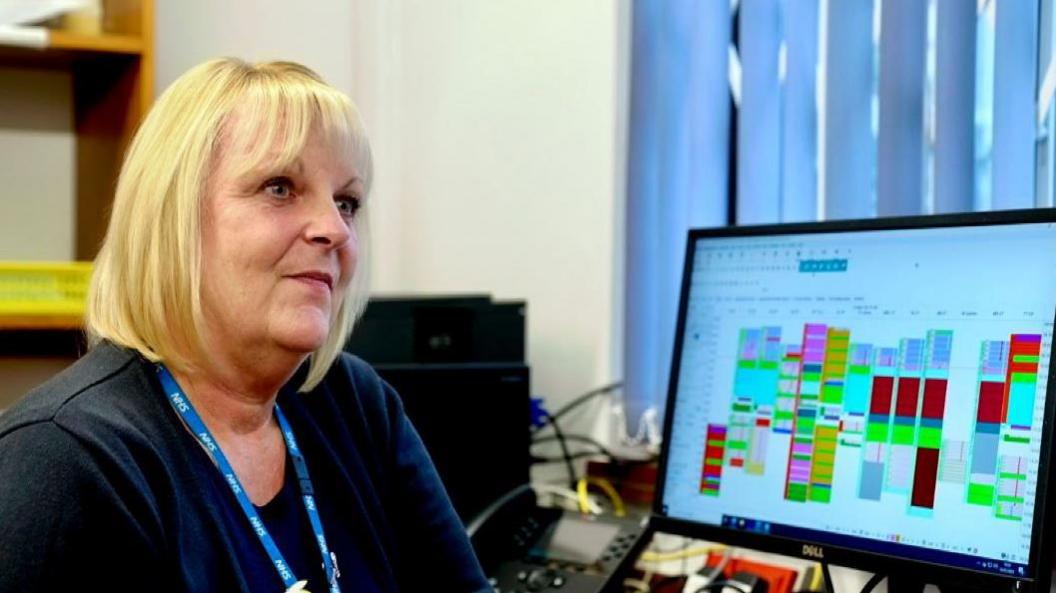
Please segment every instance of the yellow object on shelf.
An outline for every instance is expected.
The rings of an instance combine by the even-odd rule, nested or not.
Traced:
[[[79,317],[84,314],[86,295],[92,269],[92,262],[0,262],[0,317],[26,316],[31,317],[51,316],[62,317]]]
[[[62,21],[62,25],[64,29],[73,33],[88,35],[100,35],[103,31],[103,6],[102,0],[89,0],[84,7],[71,11],[63,15]]]

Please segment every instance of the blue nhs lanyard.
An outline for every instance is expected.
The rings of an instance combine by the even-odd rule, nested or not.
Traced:
[[[240,483],[233,469],[208,429],[168,369],[159,363],[158,370],[159,378],[171,404],[203,447],[209,452],[253,528],[288,591],[302,591],[306,581],[297,580]],[[280,408],[276,403],[275,414],[296,472],[303,500],[320,552],[331,593],[340,593],[334,559],[328,548],[315,502],[312,484],[308,474],[307,467],[292,430]]]

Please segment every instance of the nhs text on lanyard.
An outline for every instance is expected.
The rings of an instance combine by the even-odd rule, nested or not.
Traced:
[[[308,593],[303,589],[307,581],[296,579],[241,485],[233,469],[195,409],[165,365],[158,365],[159,378],[170,402],[201,444],[210,454],[229,486],[285,585],[287,593],[299,592]],[[275,414],[296,472],[304,504],[319,548],[331,593],[340,593],[335,560],[327,545],[315,502],[313,490],[303,455],[299,449],[291,428],[281,410],[276,403]]]

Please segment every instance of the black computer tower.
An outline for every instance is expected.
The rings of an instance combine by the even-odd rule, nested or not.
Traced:
[[[525,307],[523,302],[495,303],[487,296],[385,298],[372,300],[347,345],[348,350],[372,364],[381,377],[397,389],[409,417],[423,439],[459,515],[465,522],[507,491],[529,481],[530,370],[524,362]]]

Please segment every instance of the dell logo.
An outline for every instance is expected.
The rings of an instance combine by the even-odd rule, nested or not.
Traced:
[[[802,548],[802,555],[818,559],[824,559],[824,552],[821,546],[810,545],[804,544]]]

